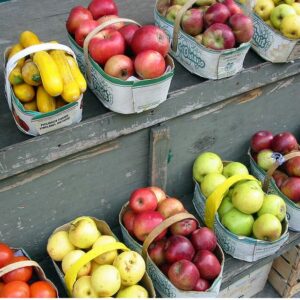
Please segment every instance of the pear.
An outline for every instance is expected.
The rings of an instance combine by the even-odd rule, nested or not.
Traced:
[[[139,285],[131,285],[133,286],[126,287],[118,292],[116,297],[119,298],[148,298],[148,294],[147,290],[143,287]]]
[[[94,259],[95,262],[100,265],[108,264],[112,264],[114,260],[117,256],[118,254],[117,250],[111,250],[113,251],[109,251],[100,255]],[[116,241],[116,240],[113,236],[105,235],[101,235],[96,241],[93,245],[93,248],[111,243],[117,242]]]
[[[253,233],[256,238],[261,240],[270,241],[275,241],[279,239],[281,235],[282,230],[282,226],[278,218],[271,214],[267,213],[258,217],[255,221],[253,225]]]

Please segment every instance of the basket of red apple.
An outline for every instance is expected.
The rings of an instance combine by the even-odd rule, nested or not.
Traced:
[[[278,63],[289,62],[300,58],[300,54],[299,50],[300,44],[300,4],[294,0],[286,0],[282,1],[274,0],[256,0],[256,3],[254,7],[253,20],[255,29],[252,41],[252,48],[263,58],[274,63]]]
[[[182,298],[195,297],[216,297],[219,292],[221,284],[224,261],[224,255],[221,248],[217,243],[216,237],[213,231],[205,227],[200,227],[197,219],[186,211],[181,201],[175,198],[167,197],[163,190],[156,187],[136,189],[131,195],[129,202],[124,205],[121,211],[119,219],[124,242],[137,251],[141,252],[146,262],[147,271],[153,282],[156,289],[162,297],[178,297]]]
[[[76,298],[104,298],[108,297],[125,298],[153,298],[156,296],[152,282],[146,271],[145,261],[140,254],[127,248],[123,243],[119,242],[106,222],[92,217],[82,216],[56,229],[48,239],[47,247],[47,251],[53,262],[55,268],[69,296]]]
[[[250,47],[250,43],[253,33],[253,22],[233,0],[226,0],[218,2],[215,0],[157,0],[154,14],[155,16],[155,23],[167,33],[172,38],[172,45],[170,51],[171,55],[188,70],[193,73],[204,78],[215,79],[225,78],[234,75],[242,70],[244,59]]]
[[[0,243],[0,298],[58,298],[58,291],[54,285],[46,276],[43,270],[39,264],[31,259],[23,249],[11,248],[6,243]]]
[[[276,194],[282,198],[283,198],[286,204],[289,223],[289,229],[296,231],[300,231],[300,154],[297,140],[291,132],[283,132],[273,136],[272,132],[266,130],[255,132],[255,134],[251,137],[251,146],[249,150],[251,173],[264,182],[263,187],[264,191]]]
[[[195,183],[195,188],[193,202],[195,208],[200,217],[209,228],[213,228],[217,236],[219,242],[223,250],[230,255],[238,259],[252,262],[273,254],[281,247],[288,238],[288,223],[286,213],[286,206],[284,200],[276,194],[265,194],[261,186],[261,182],[251,175],[250,176],[247,167],[239,162],[226,162],[221,160],[220,156],[215,153],[209,152],[204,152],[197,157],[193,166],[193,175]]]
[[[118,18],[118,10],[113,0],[92,0],[87,9],[81,6],[76,6],[71,11],[67,23],[68,36],[71,47],[76,54],[81,69],[85,74],[90,88],[103,105],[113,111],[124,114],[139,113],[146,110],[153,109],[166,100],[172,78],[174,74],[174,62],[168,54],[169,48],[169,40],[166,34],[159,28],[153,25],[142,26],[133,20]]]

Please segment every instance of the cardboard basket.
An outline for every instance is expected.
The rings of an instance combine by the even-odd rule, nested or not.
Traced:
[[[121,227],[123,238],[126,244],[130,247],[134,247],[135,251],[141,253],[144,258],[146,262],[147,270],[154,284],[155,288],[159,293],[161,297],[166,298],[216,298],[219,292],[222,280],[223,269],[225,260],[223,252],[221,248],[218,243],[214,251],[221,264],[221,271],[218,277],[214,281],[211,286],[208,290],[204,292],[190,291],[185,291],[181,290],[174,286],[168,278],[162,272],[151,259],[149,255],[147,250],[150,245],[158,235],[170,226],[175,223],[188,218],[189,219],[191,218],[197,220],[192,214],[186,213],[179,213],[166,219],[154,229],[148,236],[142,245],[135,240],[129,233],[122,223],[122,217],[128,205],[128,202],[123,206],[119,216],[119,222]]]
[[[61,268],[59,264],[53,260],[51,260],[56,270],[59,277],[69,296],[72,297],[73,286],[76,280],[79,270],[86,264],[91,261],[98,256],[106,252],[114,250],[129,251],[129,249],[122,242],[116,242],[93,248],[94,249],[90,250],[77,261],[64,275]],[[155,298],[156,296],[152,281],[146,271],[145,274],[140,282],[140,283],[148,292],[150,298]],[[105,221],[99,220],[93,217],[89,217],[95,221],[97,227],[101,234],[113,236],[117,241],[117,237],[114,235],[109,226]],[[53,233],[60,231],[68,231],[71,225],[71,221],[55,229]]]
[[[254,25],[254,35],[252,39],[252,49],[260,56],[266,60],[275,63],[280,63],[293,61],[300,58],[300,40],[296,40],[290,39],[284,36],[278,31],[272,28],[268,25],[256,14],[252,12],[252,17]]]
[[[194,38],[183,31],[180,26],[181,21],[183,14],[198,0],[189,0],[178,13],[174,24],[168,20],[158,12],[157,8],[155,7],[154,12],[155,24],[165,31],[165,32],[172,41],[170,52],[172,56],[190,72],[199,76],[210,79],[219,79],[233,76],[242,70],[244,59],[250,47],[250,42],[241,44],[238,48],[234,48],[220,51],[207,48],[201,44],[197,43]],[[156,0],[156,5],[157,7],[158,0]]]
[[[278,153],[277,160],[275,164],[267,172],[260,168],[253,158],[249,148],[248,154],[250,158],[250,165],[251,173],[256,177],[263,182],[263,190],[267,193],[271,193],[279,195],[285,201],[287,209],[287,216],[289,223],[289,229],[296,231],[300,231],[300,207],[296,203],[291,200],[284,194],[281,191],[277,186],[272,176],[275,170],[281,165],[288,160],[295,157],[300,156],[300,152],[293,152],[284,156]]]
[[[217,211],[225,194],[231,186],[239,181],[246,180],[258,180],[250,175],[234,175],[229,178],[210,195],[207,199],[202,193],[199,184],[195,181],[195,186],[193,202],[195,208],[202,221],[205,222],[208,227],[213,228],[217,236],[219,242],[223,250],[228,254],[238,259],[250,262],[255,261],[273,254],[283,245],[288,238],[288,222],[286,217],[282,224],[282,233],[281,238],[273,242],[264,241],[249,237],[239,236],[231,232],[223,226],[219,218]]]
[[[23,58],[38,51],[57,50],[62,50],[71,55],[76,59],[74,52],[68,47],[64,45],[52,43],[45,43],[28,47],[14,55],[7,62],[8,53],[10,48],[6,49],[4,55],[5,75],[5,88],[7,101],[18,129],[24,133],[29,135],[36,136],[80,122],[82,118],[82,101],[83,95],[76,101],[65,105],[51,112],[47,113],[25,110],[21,102],[15,95],[9,81],[9,75],[16,65],[19,59]]]
[[[88,54],[88,46],[90,41],[95,35],[106,27],[115,23],[122,22],[136,24],[140,26],[138,23],[132,20],[123,18],[113,19],[100,25],[91,32],[89,33],[84,42],[84,47],[82,48],[78,45],[69,33],[68,37],[70,45],[77,57],[81,71],[85,74],[89,87],[105,107],[115,112],[123,114],[128,114],[139,113],[156,107],[167,99],[169,89],[174,73],[174,63],[169,54],[166,58],[167,70],[160,78],[140,80],[135,78],[125,81],[111,76],[105,73],[101,66],[94,61]]]
[[[18,269],[24,267],[33,267],[34,273],[38,280],[45,281],[51,284],[55,290],[58,299],[59,296],[58,291],[56,287],[46,276],[43,270],[40,265],[36,262],[30,259],[29,255],[28,255],[24,249],[20,248],[12,248],[13,251],[15,256],[24,256],[28,258],[30,260],[26,261],[23,261],[17,262],[7,265],[2,268],[0,268],[0,280],[3,275],[4,275],[10,272]]]

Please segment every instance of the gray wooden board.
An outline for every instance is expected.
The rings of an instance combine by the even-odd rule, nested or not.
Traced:
[[[4,89],[0,89],[0,179],[5,178],[69,155],[106,142],[124,134],[128,134],[214,103],[281,79],[299,73],[300,63],[274,65],[263,62],[254,52],[249,52],[245,62],[245,70],[240,74],[231,78],[217,81],[207,81],[191,74],[177,64],[174,79],[171,86],[169,100],[154,111],[138,115],[124,116],[109,112],[102,106],[92,93],[87,92],[84,97],[84,105],[83,122],[75,126],[49,134],[43,137],[31,138],[18,131],[9,112],[4,95]],[[86,6],[90,1],[61,1],[55,0],[49,1],[17,0],[0,4],[0,22],[1,28],[0,53],[8,46],[17,41],[18,35],[21,31],[28,29],[35,31],[44,40],[57,40],[67,44],[65,23],[68,13],[73,6],[81,4]],[[142,23],[152,23],[154,0],[143,1],[133,0],[124,1],[118,0],[121,15],[133,18]],[[0,86],[4,86],[1,64],[0,79]]]

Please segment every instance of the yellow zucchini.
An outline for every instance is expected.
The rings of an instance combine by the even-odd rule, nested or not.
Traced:
[[[9,59],[14,55],[24,49],[20,44],[15,44],[15,46],[14,44],[9,52],[8,59]],[[25,59],[26,58],[24,58],[20,59],[17,63],[17,66],[22,67],[24,63]]]
[[[22,68],[22,76],[25,82],[28,84],[35,86],[37,86],[41,84],[41,78],[40,73],[36,65],[33,61],[29,60],[27,60]]]
[[[19,39],[20,44],[25,48],[33,45],[37,45],[40,44],[40,41],[36,34],[30,31],[25,31],[21,33]]]
[[[12,85],[16,85],[24,82],[23,79],[21,71],[21,67],[20,66],[16,66],[11,72],[9,75],[9,81]]]
[[[61,76],[63,80],[63,91],[61,95],[62,98],[67,102],[72,102],[77,101],[80,97],[81,93],[78,85],[72,74],[71,69],[68,63],[66,56],[63,51],[59,50],[53,50],[49,52],[51,56],[55,62],[59,70]]]
[[[37,106],[39,111],[43,113],[45,113],[53,111],[56,109],[56,103],[55,98],[48,94],[44,88],[42,87],[44,86],[39,86],[37,90],[37,95],[36,100],[37,98]]]
[[[87,85],[86,81],[77,64],[74,58],[68,55],[66,55],[68,63],[70,67],[72,74],[80,89],[81,93],[85,92],[87,87]]]
[[[23,104],[23,106],[25,109],[26,110],[34,111],[38,111],[37,104],[36,100],[32,100],[34,101],[28,102]]]
[[[35,95],[35,91],[33,87],[25,83],[20,83],[22,84],[15,85],[13,86],[13,90],[15,94],[15,95],[20,101],[25,102],[29,102],[33,100]]]
[[[33,57],[33,61],[36,65],[40,73],[41,79],[44,87],[47,93],[52,96],[55,97],[59,95],[63,92],[64,84],[63,86],[63,81],[58,68],[55,62],[51,56],[45,51],[40,51],[36,53],[35,53]]]

